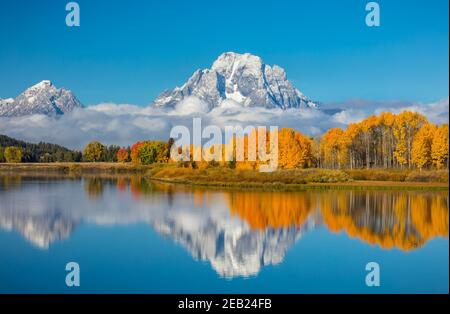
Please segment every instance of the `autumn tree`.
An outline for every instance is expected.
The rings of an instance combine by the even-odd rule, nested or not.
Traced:
[[[290,128],[282,128],[278,133],[278,166],[281,168],[285,168],[289,169],[294,168],[304,168],[311,164],[312,145],[312,141],[301,133]]]
[[[338,133],[336,139],[339,150],[338,149],[339,155],[335,157],[338,158],[339,167],[346,167],[351,169],[364,167],[367,168],[377,166],[381,159],[380,156],[380,126],[376,116],[373,115],[358,123],[351,123],[343,133]]]
[[[432,163],[436,168],[440,169],[444,167],[448,168],[449,154],[449,124],[443,124],[435,130],[432,141],[431,150]]]
[[[433,166],[437,168],[448,167],[448,124],[440,127],[429,124],[424,116],[416,112],[406,111],[397,114],[383,112],[377,116],[372,115],[358,123],[352,123],[344,130],[340,128],[329,129],[323,136],[312,139],[291,128],[281,128],[278,132],[278,167],[284,169],[312,167],[339,168],[377,168],[410,167],[415,166],[421,169]],[[184,147],[174,147],[191,161],[180,161],[181,166],[202,169],[213,165],[241,169],[255,169],[268,162],[260,160],[258,150],[265,148],[265,152],[260,152],[267,157],[275,151],[271,138],[272,134],[268,131],[260,134],[256,129],[242,136],[234,136],[230,143],[214,145],[203,149],[202,160],[193,162],[193,151],[197,148],[192,145]],[[157,162],[168,162],[170,155],[170,149],[174,143],[172,138],[167,143],[156,141],[137,142],[129,150],[129,156],[133,162],[147,164]],[[205,156],[222,155],[221,161],[208,163]],[[258,138],[265,134],[265,143],[261,145]],[[120,153],[126,156],[125,152],[121,149]],[[242,149],[242,156],[237,156]]]
[[[339,168],[343,166],[342,161],[346,158],[342,155],[346,153],[344,148],[343,150],[341,138],[344,136],[344,131],[340,128],[331,128],[322,136],[320,146],[321,156],[323,166],[333,168]]]
[[[117,151],[117,153],[116,157],[118,162],[125,162],[129,161],[129,153],[127,149],[123,147]]]
[[[147,141],[143,142],[138,151],[138,156],[140,163],[145,164],[149,164],[157,162],[168,162],[168,147],[167,143],[159,141]]]
[[[97,141],[91,141],[85,148],[83,152],[83,159],[86,161],[91,162],[95,162],[104,161],[105,156],[106,148],[104,145]]]
[[[10,147],[6,147],[4,151],[4,157],[7,163],[20,163],[22,159],[22,150],[18,147],[12,146],[8,146]]]
[[[134,143],[131,147],[130,156],[132,162],[136,164],[140,163],[139,154],[139,150],[143,143],[138,141],[139,142]]]
[[[447,160],[445,153],[448,142],[448,136],[443,128],[441,138],[430,140],[431,133],[433,128],[429,125],[422,130],[423,125],[428,124],[427,118],[418,113],[409,111],[405,111],[398,114],[383,112],[377,116],[373,115],[357,123],[350,123],[345,131],[334,128],[327,131],[320,140],[320,148],[319,161],[320,167],[339,168],[364,168],[381,167],[385,168],[400,167],[410,167],[414,165],[420,168],[428,167],[432,165],[445,164]],[[432,156],[432,142],[435,142],[436,155],[443,156],[443,161],[434,163]],[[439,146],[443,153],[437,153]]]
[[[373,115],[363,120],[360,124],[360,129],[362,133],[363,137],[364,146],[365,152],[365,165],[367,169],[371,167],[371,156],[375,156],[375,154],[371,154],[371,145],[374,143],[375,139],[375,131],[377,124],[377,117]]]
[[[170,155],[169,145],[172,146],[174,141],[169,139],[169,142],[157,141],[151,141],[137,142],[131,147],[131,151],[130,155],[132,163],[143,164],[149,164],[157,162],[160,163],[168,163]]]
[[[385,168],[394,167],[394,156],[395,140],[393,130],[393,126],[395,122],[395,114],[388,112],[382,112],[378,118],[378,123],[380,131],[381,139],[380,137],[381,143],[380,142],[381,148],[380,153],[381,151],[382,166]]]
[[[403,111],[395,117],[395,121],[393,125],[393,133],[395,137],[396,141],[396,147],[394,152],[394,156],[401,166],[406,166],[411,167],[412,163],[412,145],[413,139],[415,135],[419,130],[423,124],[427,121],[424,116],[416,112],[407,111]]]
[[[295,140],[298,145],[299,145],[300,149],[300,151],[299,162],[297,166],[303,168],[310,167],[314,165],[312,153],[313,140],[299,132],[295,132]]]
[[[251,134],[247,134],[242,137],[236,137],[235,142],[233,149],[234,149],[234,154],[237,159],[236,168],[239,169],[252,170],[256,169],[256,162],[252,156],[251,150],[253,150],[251,142],[253,141],[253,137],[256,137],[256,133]],[[243,156],[238,156],[238,147],[243,147]],[[255,149],[255,157],[256,159],[257,153]],[[255,146],[257,145],[255,139]]]
[[[311,158],[310,163],[312,167],[321,167],[321,159],[320,142],[320,138],[321,137],[317,136],[311,139]]]
[[[413,140],[412,145],[412,163],[417,166],[420,170],[430,167],[432,163],[432,144],[435,132],[437,128],[436,125],[425,123],[419,130],[416,134]]]
[[[343,135],[346,139],[342,143],[346,145],[346,148],[348,156],[348,166],[351,170],[352,168],[357,167],[358,157],[358,148],[359,146],[357,142],[357,138],[360,132],[360,128],[359,124],[353,123],[348,126]]]

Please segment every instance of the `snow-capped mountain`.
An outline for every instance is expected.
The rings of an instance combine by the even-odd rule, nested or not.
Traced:
[[[183,86],[164,92],[152,102],[152,106],[166,108],[173,108],[187,97],[194,96],[205,103],[209,110],[220,106],[224,100],[231,100],[245,107],[279,108],[283,109],[296,108],[318,108],[317,103],[313,102],[291,84],[287,78],[284,69],[276,65],[271,66],[264,63],[260,57],[248,53],[242,54],[227,52],[219,56],[210,69],[197,70]],[[36,114],[42,114],[50,116],[58,116],[83,106],[71,91],[63,88],[57,88],[48,80],[44,80],[26,90],[14,99],[0,99],[0,117],[15,117]]]
[[[14,99],[0,100],[0,116],[12,117],[29,115],[34,114],[42,114],[52,116],[62,115],[63,114],[71,111],[76,108],[81,108],[83,106],[71,91],[63,88],[56,88],[51,81],[44,80],[26,90]]]
[[[260,107],[285,109],[292,108],[318,108],[317,104],[310,100],[291,84],[287,78],[284,69],[276,65],[271,66],[264,63],[260,57],[248,53],[242,54],[227,52],[219,56],[210,69],[196,70],[185,84],[172,90],[166,91],[154,100],[152,105],[159,107],[173,107],[188,96],[194,96],[205,102],[211,110],[219,105],[224,100],[232,100],[246,107],[256,106]]]

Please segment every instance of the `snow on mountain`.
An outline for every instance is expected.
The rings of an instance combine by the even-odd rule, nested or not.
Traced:
[[[71,111],[76,108],[81,108],[83,106],[71,91],[63,88],[56,88],[51,81],[45,80],[29,88],[14,99],[0,100],[0,116],[13,117],[35,114],[42,114],[50,116],[57,116]]]
[[[0,98],[0,116],[3,114],[1,114],[3,111],[7,111],[12,109],[14,100],[13,98],[2,99]]]
[[[0,97],[0,104],[2,105],[6,105],[10,104],[14,102],[14,99],[13,98],[1,99]]]
[[[248,53],[242,54],[227,52],[219,56],[210,69],[197,70],[183,86],[164,92],[151,103],[156,107],[165,108],[174,108],[178,104],[192,96],[200,101],[207,111],[220,107],[224,100],[233,101],[243,107],[279,108],[283,109],[296,108],[318,108],[317,103],[313,102],[304,95],[290,83],[283,68],[276,65],[271,66],[264,63],[260,57]],[[15,117],[39,114],[50,116],[58,116],[83,106],[71,91],[61,88],[56,88],[51,81],[44,80],[26,90],[14,99],[0,99],[0,117]]]
[[[318,105],[310,100],[297,89],[288,81],[284,69],[276,65],[272,66],[265,64],[260,57],[248,53],[242,54],[227,52],[219,56],[210,69],[196,70],[185,84],[172,90],[165,91],[153,101],[152,105],[159,107],[166,107],[173,108],[181,101],[190,96],[195,96],[207,104],[210,110],[220,105],[223,100],[232,100],[246,107],[258,107],[287,109],[292,108],[318,108]]]

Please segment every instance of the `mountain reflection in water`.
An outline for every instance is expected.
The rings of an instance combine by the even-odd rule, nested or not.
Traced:
[[[343,190],[287,192],[210,190],[163,184],[155,184],[140,177],[76,178],[0,176],[0,227],[7,230],[17,230],[28,240],[39,248],[48,249],[51,243],[69,237],[78,224],[113,225],[147,223],[161,234],[172,239],[187,249],[195,259],[209,261],[216,272],[223,277],[249,276],[257,274],[263,266],[281,263],[286,253],[303,234],[322,226],[333,232],[344,232],[349,236],[385,249],[415,250],[434,237],[448,237],[448,191],[351,191]]]

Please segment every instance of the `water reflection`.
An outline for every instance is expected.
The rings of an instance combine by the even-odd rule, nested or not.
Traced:
[[[322,225],[332,232],[344,232],[350,236],[385,249],[413,250],[422,246],[433,237],[448,237],[448,192],[364,191],[312,191],[290,192],[222,191],[194,189],[182,186],[155,184],[141,177],[87,177],[81,178],[0,176],[0,225],[3,229],[19,231],[25,238],[38,247],[46,250],[54,241],[66,239],[79,224],[111,225],[145,223],[151,225],[157,232],[172,239],[187,249],[195,259],[208,261],[219,275],[225,277],[248,276],[255,275],[266,265],[281,263],[287,251],[304,233]]]

